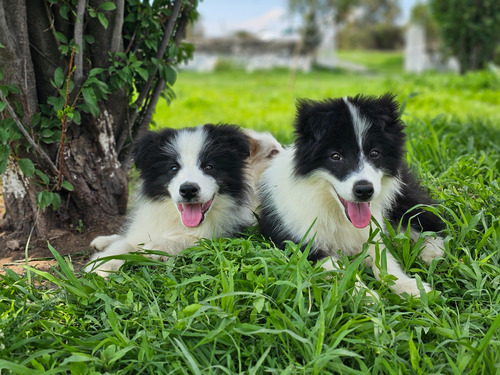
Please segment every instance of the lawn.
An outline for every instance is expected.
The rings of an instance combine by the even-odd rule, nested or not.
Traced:
[[[164,101],[159,103],[154,119],[158,127],[177,127],[192,126],[209,122],[235,123],[242,126],[271,131],[282,141],[287,143],[291,140],[292,124],[295,113],[295,102],[297,98],[305,97],[315,99],[330,97],[353,96],[359,93],[377,95],[390,91],[395,93],[400,102],[406,102],[405,117],[410,123],[415,118],[430,120],[443,115],[447,120],[468,122],[472,119],[480,117],[484,121],[494,124],[500,124],[500,72],[488,71],[469,74],[463,77],[449,74],[429,74],[421,76],[406,75],[402,73],[390,75],[371,72],[364,74],[341,71],[316,71],[308,74],[298,72],[294,75],[285,70],[249,73],[231,70],[207,74],[184,71],[179,74],[179,80],[175,86],[176,98],[169,107]],[[388,69],[382,65],[381,71]]]
[[[362,264],[362,256],[344,258],[341,272],[327,272],[309,263],[293,243],[284,252],[276,249],[251,228],[239,238],[206,240],[165,263],[157,263],[137,255],[126,256],[131,261],[118,273],[108,279],[75,273],[70,259],[63,259],[53,250],[59,265],[51,274],[28,267],[24,276],[8,271],[0,277],[0,374],[42,374],[61,373],[84,374],[368,374],[499,374],[500,359],[500,74],[491,70],[464,76],[428,74],[422,76],[381,74],[388,70],[375,68],[366,74],[320,71],[292,76],[286,71],[258,72],[224,71],[207,74],[180,72],[175,87],[177,97],[169,107],[161,103],[155,116],[155,126],[190,126],[210,122],[226,122],[273,132],[284,144],[291,141],[295,99],[395,92],[406,110],[408,161],[439,203],[438,212],[446,222],[446,255],[428,266],[412,258],[420,249],[404,235],[388,234],[383,240],[408,271],[431,284],[435,290],[419,299],[394,295],[389,288],[390,280],[377,281]],[[354,284],[358,277],[382,296],[376,303],[356,291]]]
[[[362,65],[366,67],[369,72],[389,74],[400,73],[402,72],[404,64],[404,56],[401,52],[395,51],[377,51],[355,50],[342,50],[337,52],[337,57],[339,60]]]

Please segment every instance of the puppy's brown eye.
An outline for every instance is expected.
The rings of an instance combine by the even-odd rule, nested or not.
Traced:
[[[375,159],[379,157],[380,156],[380,152],[377,150],[374,150],[370,151],[370,155],[369,153],[370,158]]]
[[[170,170],[173,172],[177,172],[179,170],[179,166],[178,165],[175,165],[171,166]]]
[[[202,168],[206,171],[210,171],[213,170],[213,166],[209,164],[206,165]]]
[[[341,161],[342,159],[342,155],[339,153],[335,152],[331,154],[330,157],[333,161]]]

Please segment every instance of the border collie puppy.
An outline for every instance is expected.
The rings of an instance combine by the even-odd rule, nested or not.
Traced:
[[[252,224],[255,220],[252,210],[251,183],[247,175],[247,159],[250,153],[250,143],[247,135],[236,126],[208,124],[192,128],[176,129],[167,128],[158,132],[149,132],[136,143],[133,153],[136,167],[140,172],[141,182],[140,191],[124,234],[98,237],[90,244],[95,248],[103,251],[94,255],[90,261],[103,257],[129,253],[142,249],[163,251],[174,255],[195,244],[199,239],[233,235],[243,228]],[[104,276],[110,271],[117,271],[124,262],[117,259],[113,259],[94,268],[98,263],[88,265],[85,271],[93,271]]]
[[[282,248],[286,239],[298,243],[303,239],[311,225],[315,223],[305,240],[313,243],[308,259],[315,261],[330,258],[322,267],[334,270],[339,251],[347,255],[359,254],[369,237],[371,217],[383,226],[385,217],[395,227],[402,221],[406,226],[410,220],[412,238],[416,239],[422,231],[438,232],[444,229],[444,224],[438,217],[428,211],[413,207],[419,204],[433,204],[432,200],[411,174],[404,162],[405,144],[404,126],[400,120],[399,107],[392,93],[378,97],[361,95],[321,101],[298,100],[295,128],[296,139],[293,145],[276,156],[262,176],[259,188],[259,197],[261,201],[260,224],[261,232]],[[416,280],[406,275],[394,257],[387,251],[387,272],[397,278],[393,287],[395,292],[419,295]],[[424,261],[431,262],[433,258],[443,255],[443,238],[427,237],[420,255]],[[380,270],[375,264],[375,247],[372,243],[368,250],[367,265],[373,269],[375,276],[379,278]],[[432,290],[427,283],[423,283],[426,292]]]

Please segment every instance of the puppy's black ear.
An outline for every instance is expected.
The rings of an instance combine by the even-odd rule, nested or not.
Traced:
[[[228,148],[236,153],[241,159],[245,159],[249,157],[250,153],[250,143],[249,139],[245,133],[236,125],[222,124],[215,125],[211,124],[206,124],[205,128],[208,133],[213,133],[214,137],[213,139],[217,139],[218,141],[223,142]]]
[[[297,110],[294,125],[295,129],[295,133],[298,138],[306,138],[312,140],[319,140],[323,137],[322,131],[323,127],[320,126],[323,115],[321,112],[318,112],[318,108],[322,104],[319,102],[303,98],[297,100],[296,107]]]
[[[396,94],[389,92],[380,96],[379,100],[387,106],[395,115],[399,115],[399,104],[396,98]]]
[[[151,147],[157,140],[158,136],[157,133],[152,132],[148,132],[141,136],[135,143],[132,151],[132,155],[136,168],[140,170],[143,169],[145,163],[148,156],[147,150],[151,149]]]
[[[402,115],[399,103],[396,99],[396,95],[392,93],[386,93],[379,98],[382,107],[385,108],[387,116],[392,120],[392,123],[396,123],[400,120],[400,116]]]
[[[168,143],[171,138],[175,135],[176,131],[175,129],[166,128],[158,132],[150,131],[140,137],[135,143],[132,154],[136,168],[142,171],[146,166],[154,164],[159,152],[160,147]]]
[[[393,130],[397,131],[401,130],[404,126],[400,119],[401,113],[400,107],[395,94],[391,93],[387,93],[379,97],[373,96],[358,95],[349,100],[358,107],[362,115],[366,117],[375,124],[379,124],[384,130]]]

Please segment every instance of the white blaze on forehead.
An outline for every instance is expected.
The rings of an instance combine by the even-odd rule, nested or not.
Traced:
[[[200,189],[198,196],[198,200],[203,203],[208,202],[217,192],[217,184],[214,178],[204,173],[200,164],[200,155],[207,141],[206,137],[206,133],[202,125],[193,129],[178,131],[171,143],[163,147],[163,151],[171,155],[175,155],[179,167],[178,171],[169,183],[168,188],[171,196],[176,204],[184,200],[180,194],[179,190],[182,185],[186,183],[196,184]]]
[[[363,116],[361,114],[358,108],[353,104],[349,101],[347,97],[344,97],[343,99],[347,106],[351,115],[352,119],[353,127],[356,137],[359,146],[361,151],[363,150],[362,145],[363,140],[370,126],[369,121]]]
[[[181,168],[195,168],[199,163],[199,156],[206,141],[205,133],[203,127],[199,126],[191,130],[180,131],[176,136],[171,146],[173,150],[178,157]]]

